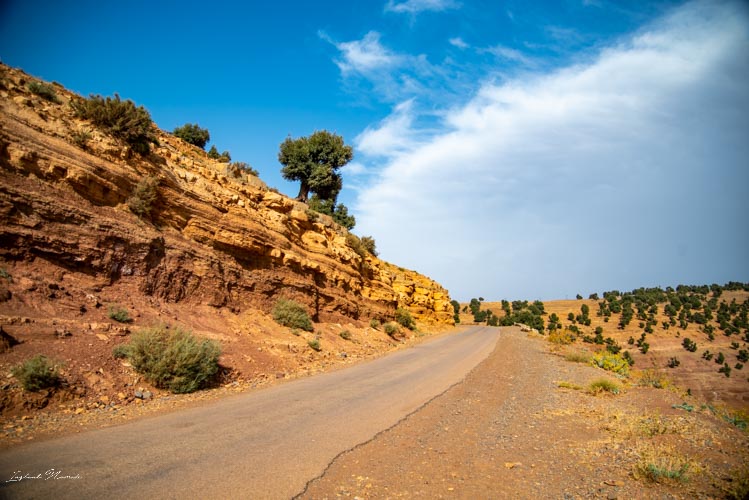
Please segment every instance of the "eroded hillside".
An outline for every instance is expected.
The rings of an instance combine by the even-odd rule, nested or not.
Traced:
[[[408,308],[421,327],[453,324],[449,293],[433,280],[385,262],[357,247],[355,238],[329,218],[268,188],[260,179],[208,157],[204,151],[157,129],[158,143],[147,156],[139,155],[123,142],[76,117],[69,102],[80,98],[54,83],[57,103],[31,92],[28,85],[36,80],[20,71],[3,66],[0,99],[0,266],[4,275],[0,306],[0,327],[22,343],[6,350],[1,364],[5,371],[20,355],[12,351],[46,352],[54,356],[59,343],[76,343],[81,360],[63,359],[72,377],[75,365],[85,366],[76,372],[88,388],[124,369],[110,358],[112,346],[133,329],[155,322],[177,322],[201,334],[221,339],[225,346],[222,362],[227,372],[254,373],[292,370],[310,354],[301,340],[277,331],[268,315],[280,296],[301,302],[320,325],[347,325],[357,334],[373,336],[347,345],[347,353],[382,350],[374,344],[390,345],[392,339],[367,326],[373,318],[383,322],[391,320],[398,308]],[[140,180],[151,177],[159,183],[151,215],[138,217],[128,205]],[[108,319],[106,311],[112,304],[129,309],[135,322],[124,326]],[[230,347],[247,335],[255,345],[270,344],[271,348],[253,347],[253,355]],[[340,341],[334,330],[319,325],[315,335],[330,335],[330,345]]]

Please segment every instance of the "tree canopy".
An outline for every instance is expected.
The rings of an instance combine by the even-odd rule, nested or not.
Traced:
[[[175,128],[173,132],[174,135],[189,143],[204,149],[206,144],[210,141],[210,135],[208,130],[202,128],[197,124],[192,124],[188,123],[180,127]]]
[[[309,136],[296,139],[289,137],[281,143],[278,158],[283,167],[281,171],[284,178],[293,181],[300,181],[301,185],[297,199],[303,202],[308,200],[310,192],[315,193],[320,200],[329,200],[334,205],[342,186],[342,180],[337,171],[353,159],[353,148],[345,144],[341,136],[323,130],[315,132]]]

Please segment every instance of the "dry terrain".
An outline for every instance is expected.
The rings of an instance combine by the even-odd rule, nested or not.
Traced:
[[[147,156],[138,154],[120,140],[79,118],[69,105],[81,98],[54,83],[57,101],[41,97],[28,86],[37,79],[0,64],[0,432],[0,447],[9,452],[54,442],[54,438],[100,428],[125,429],[159,417],[180,420],[183,409],[199,413],[223,398],[273,384],[286,388],[288,379],[334,370],[415,346],[435,335],[454,335],[449,292],[429,278],[383,261],[362,248],[359,240],[329,218],[269,188],[253,174],[207,156],[204,151],[154,127],[158,142]],[[345,445],[346,452],[322,464],[318,479],[294,477],[307,498],[357,497],[362,498],[714,498],[727,495],[739,498],[747,491],[747,411],[749,407],[749,368],[739,367],[738,353],[747,349],[744,331],[728,338],[717,328],[713,339],[696,323],[665,329],[663,304],[659,304],[645,354],[633,343],[644,331],[638,318],[619,330],[615,313],[608,323],[598,314],[598,300],[547,301],[544,320],[556,313],[563,328],[578,327],[577,341],[568,345],[512,326],[486,330],[500,338],[493,353],[461,382],[377,436]],[[127,360],[114,358],[113,348],[128,342],[135,331],[158,324],[185,328],[221,344],[220,369],[210,388],[190,395],[174,395],[148,384]],[[57,364],[63,384],[36,392],[25,391],[11,370],[39,353]],[[598,329],[634,358],[629,377],[593,368],[589,356],[605,346],[582,342]],[[314,332],[301,332],[277,325],[271,313],[280,296],[300,302],[314,319]],[[138,216],[131,205],[142,178],[156,181],[152,212]],[[418,329],[387,335],[381,323],[392,321],[400,308],[415,317]],[[346,423],[330,420],[319,434],[321,442],[333,442]],[[567,320],[585,305],[591,310],[589,326]],[[727,378],[705,352],[724,356],[732,371]],[[749,292],[726,291],[719,300],[745,303]],[[314,395],[295,398],[307,412],[316,413]],[[484,303],[482,307],[502,315],[501,303]],[[693,353],[682,347],[687,336],[698,345]],[[112,312],[127,311],[128,319],[120,322]]]
[[[45,84],[19,70],[0,64],[0,373],[0,423],[4,444],[28,439],[42,429],[52,433],[59,420],[77,425],[105,414],[118,416],[142,412],[141,406],[168,406],[178,401],[211,397],[203,393],[188,397],[171,395],[145,382],[126,360],[115,360],[112,348],[128,342],[133,332],[159,324],[184,328],[221,344],[220,372],[214,383],[223,392],[234,392],[375,357],[452,325],[448,292],[432,279],[383,261],[355,244],[359,240],[327,216],[311,212],[307,205],[283,196],[246,170],[209,157],[203,150],[152,126],[158,142],[146,156],[137,153],[123,141],[75,114],[71,104],[82,98],[56,84]],[[14,367],[40,353],[56,363],[64,381],[59,389],[25,392],[11,372]],[[315,332],[295,332],[274,323],[271,313],[279,298],[293,299],[305,307],[315,322]],[[418,322],[418,333],[407,330],[391,337],[369,323],[391,321],[398,307],[408,310]],[[142,179],[154,179],[158,184],[150,212],[139,215],[130,207]],[[46,85],[53,99],[32,91],[33,85]],[[118,309],[126,312],[130,320],[121,323],[111,316]],[[319,352],[308,345],[317,338]]]
[[[747,493],[749,447],[748,435],[722,419],[696,399],[674,390],[638,386],[589,365],[565,361],[564,354],[538,335],[521,332],[519,328],[503,328],[494,353],[462,382],[396,426],[337,458],[321,477],[309,484],[302,498],[623,498],[716,498],[734,494],[741,496]],[[603,377],[619,384],[622,392],[590,394],[589,383]]]

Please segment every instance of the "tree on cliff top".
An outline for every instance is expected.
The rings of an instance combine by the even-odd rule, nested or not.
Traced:
[[[210,141],[210,135],[208,130],[202,128],[197,124],[192,124],[188,123],[180,127],[174,129],[173,134],[188,143],[204,149],[206,144]]]
[[[315,132],[309,136],[296,139],[289,137],[281,144],[278,158],[283,167],[281,171],[284,178],[288,180],[301,182],[300,189],[297,200],[304,202],[308,200],[310,192],[315,193],[320,200],[331,200],[334,205],[342,186],[342,180],[337,171],[353,158],[353,148],[345,144],[341,136],[323,130]]]

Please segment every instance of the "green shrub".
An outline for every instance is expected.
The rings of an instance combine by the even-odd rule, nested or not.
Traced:
[[[27,89],[34,94],[39,96],[48,101],[59,104],[60,100],[56,93],[54,87],[50,84],[45,83],[38,81],[33,81],[27,84]]]
[[[152,176],[148,176],[141,179],[134,189],[130,197],[127,201],[128,206],[131,212],[140,217],[146,217],[150,216],[151,211],[158,195],[158,188],[159,182],[158,178]]]
[[[191,124],[187,123],[181,127],[174,128],[173,134],[177,137],[188,143],[203,149],[210,139],[209,130],[201,128],[198,124]]]
[[[322,349],[318,338],[314,338],[316,339],[312,339],[308,340],[308,343],[309,347],[318,352]]]
[[[374,318],[372,318],[369,323],[369,326],[374,329],[378,329],[380,326],[380,322],[378,319]]]
[[[361,240],[355,235],[351,233],[346,235],[346,239],[348,246],[352,248],[362,259],[366,259],[369,253],[366,249],[362,244]]]
[[[151,383],[157,387],[167,389],[176,393],[186,393],[195,391],[205,385],[218,371],[218,361],[221,349],[218,343],[212,340],[198,338],[191,333],[178,328],[170,329],[165,326],[157,326],[149,329],[142,330],[133,335],[126,349],[127,355],[133,367]]]
[[[313,326],[309,315],[304,307],[300,304],[292,300],[281,298],[277,301],[272,313],[273,318],[276,322],[284,326],[292,328],[298,328],[305,331],[313,332]]]
[[[92,136],[90,131],[86,130],[77,130],[72,132],[70,137],[72,142],[77,146],[84,150],[88,149],[88,143]]]
[[[399,324],[405,328],[412,330],[416,329],[416,325],[413,318],[408,310],[404,308],[397,308],[395,315],[395,321]]]
[[[240,173],[238,174],[251,175],[259,178],[259,172],[250,165],[248,163],[236,161],[231,163],[227,167],[227,169],[231,169]]]
[[[683,340],[682,344],[684,348],[690,352],[695,352],[697,349],[697,344],[689,338],[685,337]]]
[[[616,382],[603,378],[592,381],[588,386],[588,393],[595,395],[605,392],[613,394],[619,394],[621,390],[620,386]]]
[[[17,378],[25,390],[33,392],[57,386],[60,382],[60,377],[55,366],[44,355],[38,355],[30,359],[13,368],[11,372],[13,376]]]
[[[593,365],[603,369],[609,371],[625,376],[629,375],[629,368],[630,366],[626,359],[620,354],[613,354],[606,351],[601,351],[593,355],[591,361]]]
[[[392,323],[386,323],[384,326],[384,331],[387,335],[392,337],[397,334],[399,333],[399,328],[396,324]]]
[[[130,349],[128,344],[119,344],[113,348],[112,352],[114,359],[121,359],[129,357]]]
[[[0,268],[0,278],[5,279],[10,283],[14,282],[13,281],[12,275],[9,274],[4,268]]]
[[[363,236],[360,240],[362,245],[366,251],[376,257],[378,253],[376,249],[376,243],[373,237],[369,236]]]
[[[352,339],[352,335],[350,331],[346,330],[343,330],[343,331],[339,333],[339,335],[342,339],[346,340],[350,340]]]
[[[228,163],[231,161],[231,156],[228,150],[223,152],[224,153],[219,154],[217,149],[215,145],[213,145],[208,152],[208,156],[209,158],[217,160],[221,162]]]
[[[116,137],[123,140],[131,146],[133,150],[141,154],[147,154],[150,150],[150,144],[157,144],[157,140],[153,130],[153,124],[149,112],[142,106],[138,107],[130,100],[122,101],[117,93],[112,97],[104,97],[92,94],[89,98],[71,101],[71,106],[78,117],[89,120],[96,126]]]
[[[108,316],[109,318],[121,323],[128,323],[132,321],[132,319],[129,315],[128,310],[124,308],[117,305],[110,305],[108,312]]]

